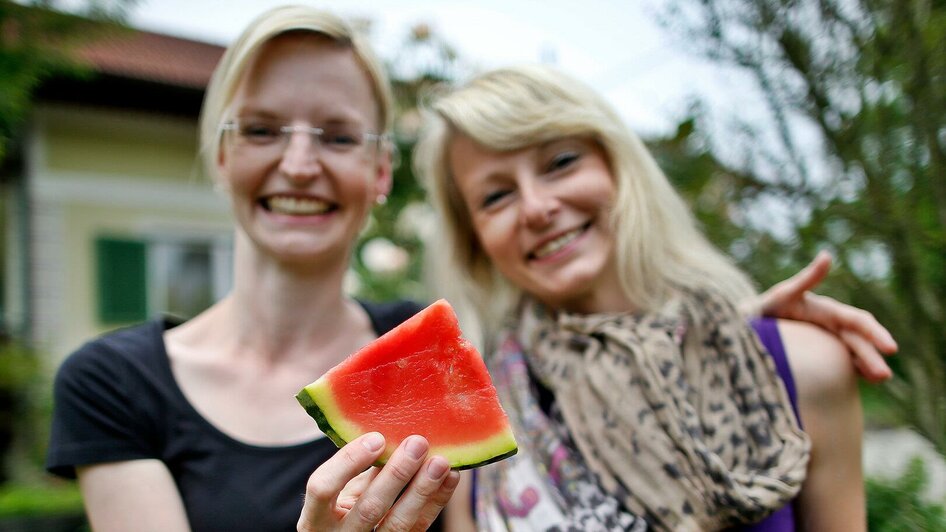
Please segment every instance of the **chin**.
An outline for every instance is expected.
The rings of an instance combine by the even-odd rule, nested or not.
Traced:
[[[570,307],[569,303],[577,300],[581,300],[587,297],[591,291],[588,283],[578,282],[571,282],[567,284],[554,284],[554,279],[549,279],[540,287],[535,290],[529,290],[530,293],[548,305],[555,308]]]
[[[583,307],[582,303],[593,301],[595,292],[600,289],[603,267],[590,267],[576,268],[569,268],[557,275],[550,275],[536,280],[535,289],[527,291],[550,306],[557,308],[573,309]],[[620,290],[620,287],[615,287],[610,290]]]
[[[261,239],[260,246],[265,252],[281,262],[300,264],[309,263],[323,263],[327,261],[347,260],[352,247],[347,244],[351,241],[338,238],[322,238],[326,235],[279,235],[284,238]]]

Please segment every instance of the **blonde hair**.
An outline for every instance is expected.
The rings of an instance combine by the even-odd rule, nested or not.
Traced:
[[[641,140],[626,127],[612,107],[589,87],[547,66],[524,66],[494,70],[480,75],[457,88],[432,99],[425,112],[426,123],[414,155],[415,171],[424,179],[429,195],[443,222],[442,239],[434,265],[438,288],[459,290],[448,297],[465,299],[473,308],[486,333],[498,326],[520,296],[519,290],[503,279],[478,242],[467,209],[452,178],[447,155],[452,138],[460,134],[491,150],[510,151],[566,137],[589,137],[602,145],[616,183],[616,198],[612,215],[615,243],[615,255],[624,291],[640,310],[653,310],[682,288],[713,288],[736,302],[756,294],[748,277],[702,235],[689,209],[658,166]]]
[[[258,16],[227,49],[214,71],[205,95],[200,118],[200,143],[205,169],[211,177],[216,174],[216,159],[222,139],[221,123],[225,120],[239,87],[252,60],[264,45],[280,35],[297,32],[319,35],[350,48],[370,79],[378,107],[378,125],[385,133],[389,130],[393,121],[393,99],[391,87],[385,69],[364,37],[343,19],[329,12],[303,6],[285,6],[272,9]]]

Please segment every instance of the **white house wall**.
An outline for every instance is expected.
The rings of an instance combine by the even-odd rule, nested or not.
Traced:
[[[104,235],[143,238],[158,232],[229,239],[231,228],[227,206],[201,173],[196,146],[196,121],[141,113],[130,114],[104,109],[85,109],[49,105],[37,109],[28,154],[28,178],[31,213],[32,328],[34,340],[57,360],[90,337],[116,325],[97,322],[94,237]]]

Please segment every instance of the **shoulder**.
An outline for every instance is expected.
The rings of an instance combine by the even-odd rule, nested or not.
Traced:
[[[840,400],[856,392],[857,377],[852,359],[845,346],[836,336],[815,325],[797,321],[778,319],[778,327],[800,398],[803,402],[810,401],[818,402],[834,399]]]
[[[145,409],[159,400],[152,390],[163,385],[162,377],[167,373],[167,362],[161,363],[160,357],[164,352],[160,339],[164,326],[163,321],[155,320],[105,334],[86,343],[67,357],[57,370],[53,386],[53,435],[51,441],[64,442],[82,441],[86,438],[103,442],[116,437],[123,438],[132,433],[144,433],[143,425],[154,426],[142,421],[151,418],[142,414]],[[58,454],[57,460],[67,460],[64,465],[71,465],[79,462],[68,462],[74,459]]]
[[[161,320],[154,320],[109,332],[89,341],[67,356],[57,372],[57,381],[67,380],[91,373],[113,375],[137,359],[145,358],[150,354],[156,353],[161,347],[161,334],[167,325]]]
[[[104,334],[87,342],[71,354],[69,359],[80,359],[93,358],[106,354],[121,356],[126,356],[145,349],[153,349],[160,346],[159,340],[165,328],[170,325],[161,320],[153,320],[119,329]]]
[[[864,511],[863,478],[861,462],[861,448],[863,425],[857,379],[852,360],[845,347],[834,335],[814,325],[780,319],[778,324],[796,386],[802,428],[811,438],[811,451],[808,474],[798,499],[799,519],[813,530],[864,530]]]
[[[375,330],[379,335],[387,332],[414,315],[424,308],[423,304],[410,300],[397,300],[386,302],[379,302],[359,301],[365,310],[369,317]]]

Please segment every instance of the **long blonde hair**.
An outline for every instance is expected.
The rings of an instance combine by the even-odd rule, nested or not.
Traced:
[[[393,98],[390,83],[383,65],[374,53],[366,39],[343,19],[329,12],[303,6],[285,6],[272,9],[261,14],[248,25],[241,34],[228,48],[215,69],[205,95],[200,118],[200,145],[205,169],[209,175],[214,176],[216,172],[216,159],[222,140],[221,124],[227,114],[247,69],[257,52],[267,43],[279,35],[295,32],[311,33],[322,36],[351,49],[370,80],[378,107],[378,126],[387,132],[393,123]]]
[[[653,310],[682,288],[707,287],[717,290],[736,303],[756,293],[748,277],[702,235],[687,205],[674,189],[641,140],[629,130],[611,106],[592,89],[554,69],[543,66],[523,66],[494,70],[480,75],[457,88],[435,97],[427,106],[425,127],[414,155],[415,172],[422,177],[443,225],[434,264],[437,289],[471,304],[485,332],[490,332],[508,313],[521,293],[501,276],[479,244],[471,223],[471,218],[452,178],[447,151],[454,136],[463,135],[491,150],[510,151],[566,137],[586,137],[598,141],[606,153],[616,185],[616,200],[612,215],[615,239],[615,255],[623,289],[640,310]]]

